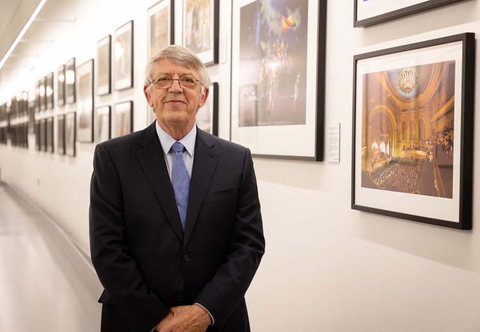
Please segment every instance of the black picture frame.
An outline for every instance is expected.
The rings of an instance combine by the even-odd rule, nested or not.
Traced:
[[[96,69],[97,77],[96,81],[97,83],[97,95],[100,96],[107,95],[111,93],[111,73],[112,63],[111,59],[112,49],[112,38],[110,34],[97,42],[97,71]]]
[[[149,59],[157,54],[166,46],[174,44],[175,40],[175,0],[161,0],[148,8],[147,13],[147,59]]]
[[[475,37],[472,32],[404,45],[354,56],[352,148],[352,187],[351,208],[357,210],[436,225],[460,229],[472,229],[473,124],[475,56]],[[427,109],[423,104],[431,101]],[[388,98],[384,98],[387,92],[391,93]]]
[[[49,110],[53,110],[54,108],[54,73],[52,72],[46,76],[46,86],[45,90],[46,100],[46,109]]]
[[[56,148],[57,153],[61,155],[65,155],[66,151],[65,150],[65,115],[62,114],[57,116],[57,150]]]
[[[134,128],[133,121],[133,101],[128,101],[122,102],[114,104],[112,119],[111,132],[111,138],[114,138],[126,135],[132,133]]]
[[[54,117],[50,117],[46,119],[46,151],[50,153],[54,153],[54,145],[55,147],[54,138]]]
[[[218,136],[218,132],[219,102],[219,86],[218,82],[213,82],[210,87],[209,91],[209,95],[207,101],[205,105],[197,111],[196,120],[197,126],[202,130],[213,135]]]
[[[46,134],[46,119],[42,119],[40,122],[40,151],[45,152],[47,151],[47,146],[46,141],[47,143]]]
[[[397,8],[399,9],[392,9],[391,11],[376,15],[368,16],[365,18],[358,18],[359,6],[358,2],[362,0],[354,0],[354,27],[365,27],[399,18],[432,9],[438,7],[458,2],[464,0],[429,0],[417,3],[413,5]]]
[[[75,157],[76,155],[76,113],[72,112],[70,113],[65,114],[65,154],[70,157]]]
[[[96,107],[95,131],[95,142],[100,143],[107,140],[111,139],[111,125],[112,121],[111,120],[112,117],[111,106],[106,106]]]
[[[65,94],[65,90],[66,86],[65,79],[66,68],[65,64],[64,64],[57,68],[57,102],[58,106],[64,106],[66,102]]]
[[[65,93],[66,103],[68,104],[72,104],[76,102],[76,60],[77,59],[73,58],[66,63],[65,68]]]
[[[121,55],[115,54],[114,73],[115,90],[118,91],[128,89],[134,87],[134,21],[131,20],[115,30],[115,44],[114,53],[118,52],[121,48],[123,53]]]
[[[210,66],[219,63],[219,0],[200,1],[196,0],[183,0],[183,9],[182,18],[183,16],[182,42],[183,46],[195,52],[206,66]],[[202,8],[201,5],[206,5],[210,8]],[[209,36],[200,36],[206,32]],[[201,27],[202,23],[205,26]],[[205,37],[208,37],[206,42]]]
[[[46,76],[45,76],[40,79],[40,84],[39,88],[40,90],[40,111],[43,112],[47,109],[46,92],[46,80],[47,82]]]
[[[77,80],[76,84],[77,86],[77,126],[76,139],[78,142],[91,143],[94,139],[94,60],[90,59],[78,67],[76,72]]]
[[[250,148],[254,157],[316,161],[323,161],[324,157],[325,75],[327,0],[289,0],[281,5],[263,0],[233,0],[232,11],[232,71],[230,140]],[[301,24],[296,24],[293,17],[286,18],[280,13],[287,6],[293,12],[299,12]],[[266,16],[258,19],[262,23],[252,28],[251,21],[262,15]],[[266,75],[244,75],[249,72],[261,72],[263,67],[266,71]],[[270,13],[261,10],[266,3],[271,7]],[[270,24],[278,26],[277,22],[283,22],[281,31]],[[279,37],[279,33],[295,35],[288,37]],[[256,42],[257,35],[261,35],[260,42]],[[274,52],[277,58],[268,55]],[[277,72],[272,75],[268,70]]]

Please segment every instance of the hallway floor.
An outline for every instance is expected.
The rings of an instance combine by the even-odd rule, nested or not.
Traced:
[[[5,332],[31,331],[40,332],[58,332],[63,331],[76,332],[99,331],[101,306],[96,302],[101,292],[101,287],[93,271],[79,253],[51,221],[4,183],[0,183],[0,331]]]

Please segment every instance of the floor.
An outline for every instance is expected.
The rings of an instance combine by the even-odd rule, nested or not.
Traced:
[[[0,331],[5,332],[30,331],[40,332],[81,331],[99,331],[100,321],[100,306],[97,302],[101,289],[94,273],[74,247],[49,219],[43,216],[38,210],[5,184],[0,182]]]

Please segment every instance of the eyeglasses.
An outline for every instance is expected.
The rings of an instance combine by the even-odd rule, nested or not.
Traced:
[[[156,88],[163,89],[168,89],[172,87],[173,83],[173,81],[178,81],[179,84],[182,89],[192,89],[196,88],[197,84],[197,82],[201,84],[203,86],[202,82],[192,77],[185,76],[183,77],[178,79],[174,79],[166,77],[162,77],[158,78],[157,79],[152,81],[151,84],[154,84]]]

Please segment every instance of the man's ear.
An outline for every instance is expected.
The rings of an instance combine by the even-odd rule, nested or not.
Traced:
[[[151,97],[148,91],[147,91],[149,87],[150,86],[145,85],[143,91],[144,89],[144,94],[147,100],[149,106],[153,108],[153,102]]]
[[[198,104],[197,110],[198,109],[199,109],[204,106],[208,97],[209,93],[209,88],[204,88],[204,93],[201,98]]]

